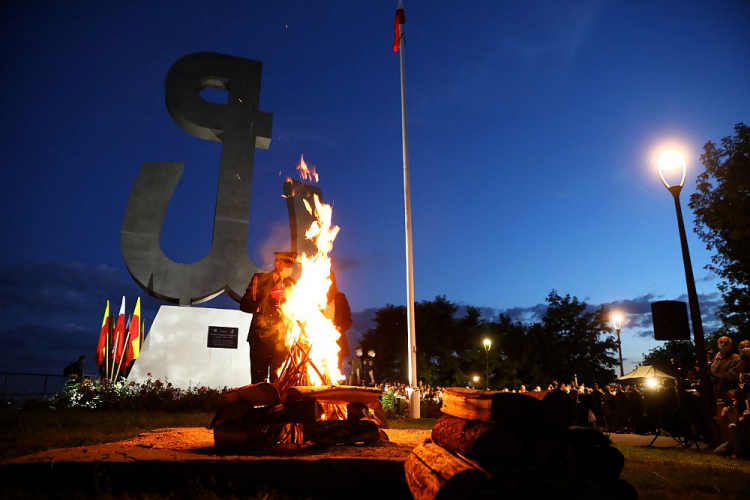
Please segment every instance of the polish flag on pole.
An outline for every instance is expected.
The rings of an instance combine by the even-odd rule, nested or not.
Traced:
[[[125,339],[125,298],[123,295],[121,306],[113,335],[113,342],[114,346],[113,353],[113,359],[115,364],[121,362],[123,354]]]
[[[107,347],[109,331],[109,301],[107,301],[103,320],[100,332],[95,359],[95,363],[97,367],[101,366],[107,359]]]
[[[405,16],[402,1],[400,0],[396,13],[395,26],[394,52],[400,52],[400,68],[402,127],[402,137],[404,192],[406,256],[407,298],[407,325],[409,384],[411,390],[409,412],[410,418],[420,418],[420,392],[417,382],[417,369],[416,365],[417,353],[415,316],[412,227],[408,145],[404,57],[404,35],[402,31],[402,26],[405,22]]]
[[[134,312],[129,325],[128,344],[127,342],[125,357],[123,363],[123,367],[128,367],[133,361],[139,357],[140,345],[140,329],[141,325],[140,316],[140,297],[138,297]]]
[[[402,0],[399,0],[394,23],[394,36],[393,53],[398,52],[400,44],[400,39],[402,34],[401,25],[405,24],[405,15],[403,7]]]

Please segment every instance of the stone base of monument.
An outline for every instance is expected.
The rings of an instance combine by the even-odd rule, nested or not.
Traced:
[[[249,346],[246,340],[252,315],[240,311],[195,307],[162,306],[152,324],[140,353],[128,376],[128,380],[139,382],[147,381],[150,373],[152,378],[171,383],[175,387],[185,389],[198,386],[217,388],[245,386],[250,382]]]

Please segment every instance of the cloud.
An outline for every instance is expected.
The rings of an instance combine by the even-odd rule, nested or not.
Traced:
[[[713,282],[718,280],[720,278],[714,273],[710,272],[705,275],[697,280],[698,283],[708,283]]]
[[[502,51],[530,61],[535,61],[547,56],[562,56],[566,63],[572,62],[576,57],[585,43],[603,5],[600,1],[585,5],[573,5],[564,12],[562,16],[558,16],[552,24],[546,24],[538,26],[537,36],[531,38],[527,35],[528,31],[510,32],[506,33],[501,45]],[[543,36],[538,36],[540,31]]]
[[[369,308],[359,312],[352,312],[352,320],[353,322],[349,332],[353,331],[362,334],[375,326],[375,316],[378,308]]]
[[[685,294],[669,299],[649,293],[632,299],[625,299],[602,304],[613,311],[622,311],[626,316],[625,326],[634,330],[636,336],[644,338],[653,338],[653,325],[651,313],[651,303],[662,300],[674,300],[689,303],[687,295]],[[704,331],[707,335],[721,327],[721,323],[716,314],[723,301],[721,295],[717,292],[707,294],[700,294],[698,298]]]
[[[535,305],[526,307],[518,307],[518,306],[501,310],[500,313],[505,314],[515,321],[520,321],[524,323],[532,323],[541,320],[548,308],[547,304],[539,303]]]
[[[0,317],[0,336],[5,344],[0,359],[4,370],[13,371],[56,374],[68,363],[82,354],[87,355],[86,371],[94,371],[93,359],[106,302],[110,300],[110,313],[117,314],[121,297],[126,296],[126,314],[131,314],[137,297],[141,297],[142,316],[148,323],[153,320],[161,303],[139,288],[126,272],[104,265],[58,262],[43,262],[0,266],[0,300],[4,312]]]

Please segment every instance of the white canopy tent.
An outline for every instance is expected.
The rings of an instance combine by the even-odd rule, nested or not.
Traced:
[[[617,381],[640,379],[656,378],[659,379],[674,379],[676,378],[665,373],[652,366],[647,366],[638,366],[632,371],[618,378]]]

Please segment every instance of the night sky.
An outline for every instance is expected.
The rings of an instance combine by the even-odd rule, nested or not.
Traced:
[[[269,268],[273,251],[289,248],[288,218],[281,188],[285,176],[293,176],[301,154],[318,169],[325,200],[334,204],[334,221],[341,229],[333,254],[340,289],[347,294],[356,318],[352,336],[368,328],[373,309],[406,302],[399,56],[391,51],[396,1],[328,1],[255,2],[3,2],[0,6],[0,92],[2,169],[0,283],[1,371],[55,372],[84,352],[90,371],[106,299],[116,311],[121,295],[127,295],[129,312],[140,291],[127,272],[120,249],[120,233],[129,193],[143,162],[185,162],[185,171],[169,207],[161,242],[167,256],[184,264],[201,259],[210,249],[221,144],[189,136],[169,117],[164,100],[164,78],[172,63],[191,52],[212,51],[263,61],[260,109],[273,114],[273,139],[269,150],[256,150],[248,251],[257,266]],[[592,305],[608,304],[629,314],[621,335],[627,372],[654,346],[649,305],[654,300],[687,300],[674,207],[656,172],[654,159],[662,147],[677,146],[687,155],[688,175],[682,201],[706,331],[716,329],[717,278],[704,269],[711,255],[692,232],[693,216],[686,204],[701,168],[699,157],[703,144],[732,134],[736,123],[750,120],[750,4],[745,1],[699,2],[519,2],[406,0],[405,5],[407,111],[410,152],[416,300],[429,300],[440,294],[459,304],[481,307],[489,320],[501,311],[526,320],[537,319],[549,291],[574,295]],[[144,298],[144,317],[149,325],[160,303]],[[205,305],[212,307],[237,307],[226,295]],[[209,99],[227,98],[217,91],[203,94]]]

